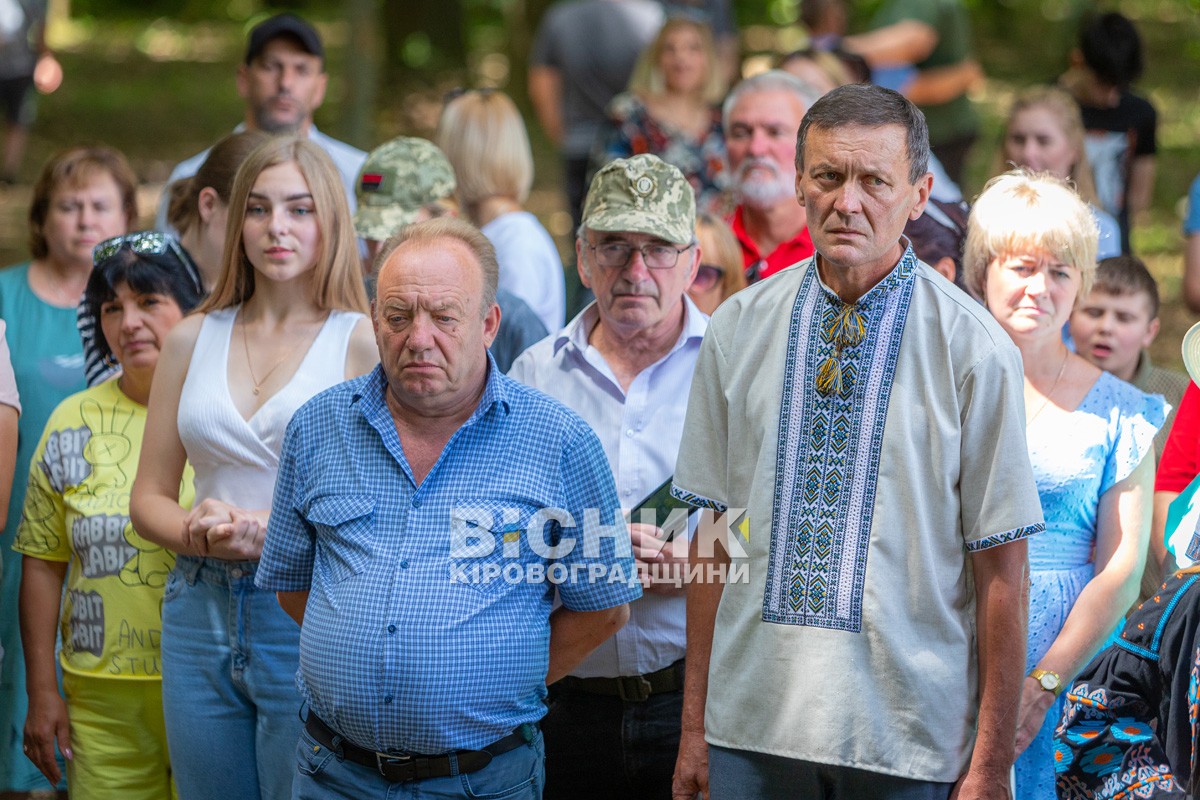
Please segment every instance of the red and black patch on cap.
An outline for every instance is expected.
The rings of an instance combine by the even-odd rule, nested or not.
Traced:
[[[367,193],[379,191],[383,183],[384,175],[377,173],[365,173],[361,176],[360,183],[360,191]]]

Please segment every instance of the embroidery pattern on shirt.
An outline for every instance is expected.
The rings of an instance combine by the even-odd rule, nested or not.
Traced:
[[[763,605],[763,621],[860,632],[862,599],[882,440],[896,363],[912,293],[915,258],[908,249],[895,269],[854,306],[865,321],[866,335],[852,347],[838,341],[836,319],[845,313],[845,304],[817,281],[815,260],[811,261],[792,310],[782,399],[773,509],[773,533]],[[817,391],[818,368],[832,357],[840,364],[841,379],[836,391],[824,395]]]

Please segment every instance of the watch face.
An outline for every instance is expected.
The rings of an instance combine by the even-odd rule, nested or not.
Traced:
[[[1055,691],[1059,685],[1059,679],[1055,674],[1045,673],[1038,679],[1041,685],[1046,691]]]

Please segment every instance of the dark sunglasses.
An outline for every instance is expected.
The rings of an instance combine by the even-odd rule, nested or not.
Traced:
[[[698,269],[691,286],[691,289],[699,291],[707,291],[711,289],[722,281],[725,271],[722,267],[710,264],[701,264]]]

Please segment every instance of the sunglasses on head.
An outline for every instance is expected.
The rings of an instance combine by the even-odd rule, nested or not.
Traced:
[[[721,282],[725,273],[724,268],[715,265],[702,263],[699,267],[692,283],[691,288],[698,291],[708,291]]]
[[[141,231],[110,238],[96,245],[93,251],[93,263],[97,265],[119,253],[125,247],[140,255],[162,255],[171,251],[182,261],[187,262],[174,238],[157,231]]]

